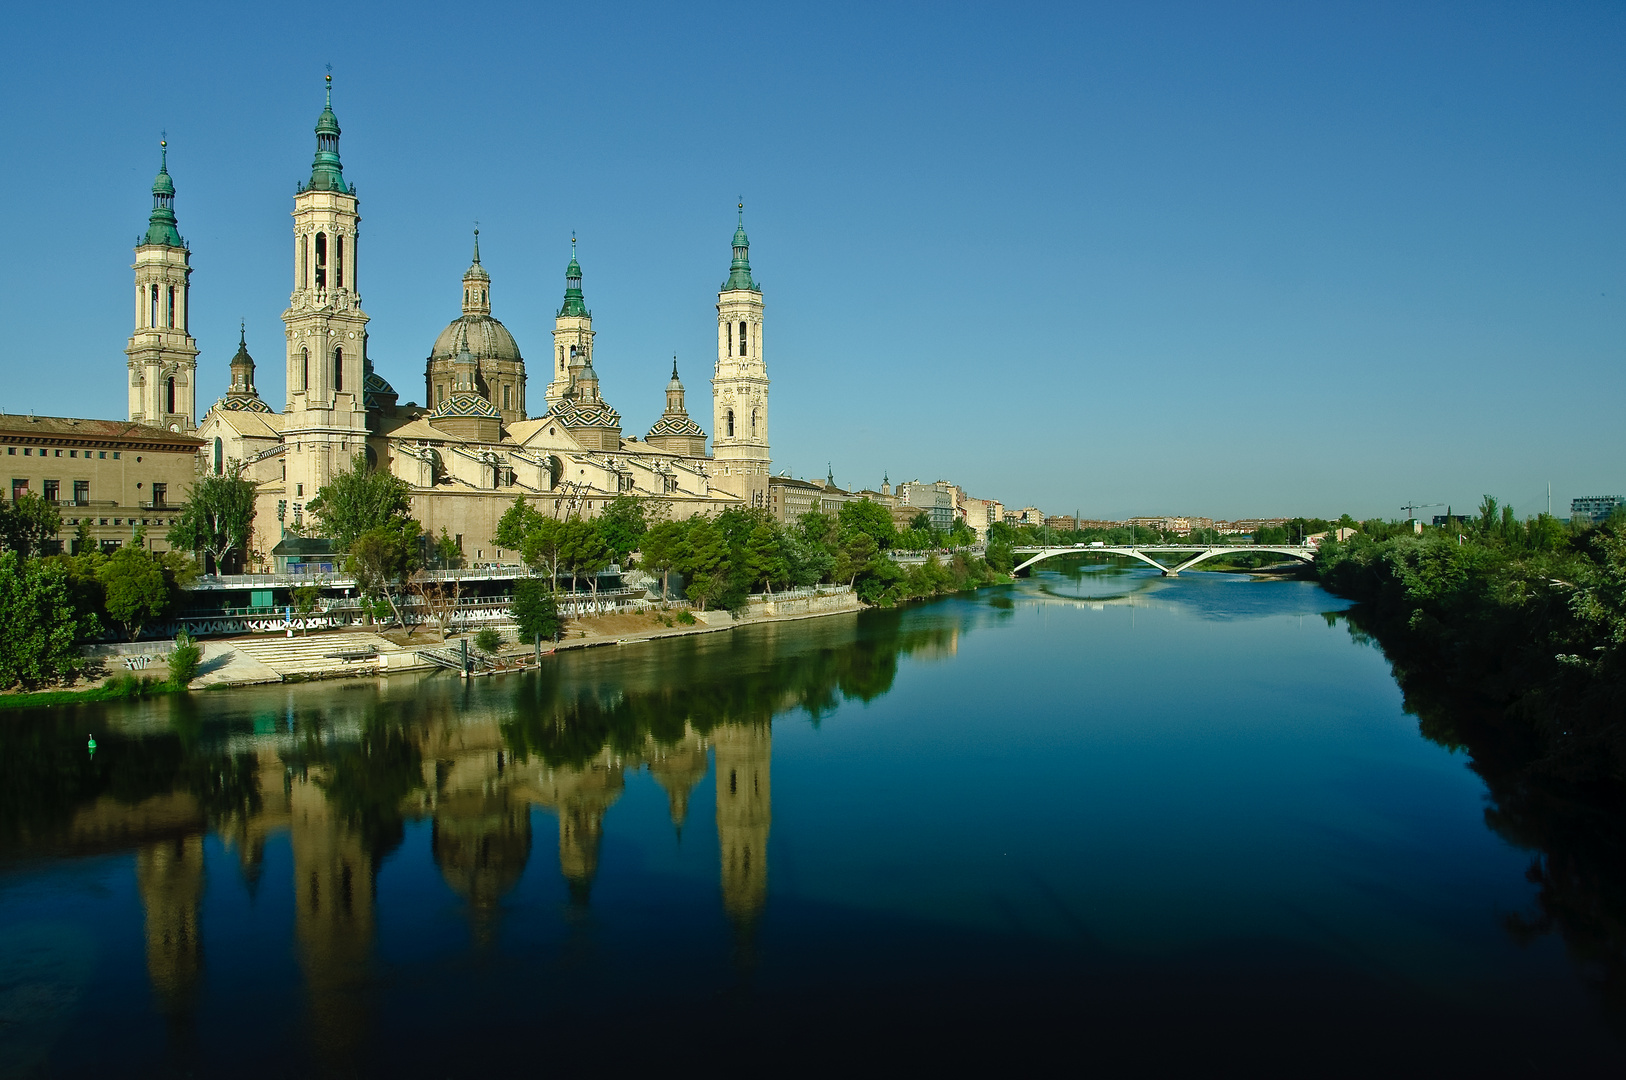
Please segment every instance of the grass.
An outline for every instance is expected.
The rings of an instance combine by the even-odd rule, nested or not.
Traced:
[[[100,686],[85,690],[62,690],[0,695],[0,710],[28,708],[113,700],[131,700],[185,691],[185,687],[150,676],[139,676],[132,673],[112,678]]]

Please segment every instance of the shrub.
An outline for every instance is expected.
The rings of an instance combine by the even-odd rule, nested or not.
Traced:
[[[177,635],[176,646],[169,655],[168,659],[171,684],[178,688],[184,688],[195,678],[201,661],[202,651],[193,638],[183,631]]]
[[[497,652],[502,644],[501,634],[491,627],[484,627],[474,636],[474,644],[476,648],[485,653],[492,654]]]
[[[697,621],[694,615],[690,612],[686,610],[678,613],[676,617],[676,622],[683,625],[688,626],[695,625]]]

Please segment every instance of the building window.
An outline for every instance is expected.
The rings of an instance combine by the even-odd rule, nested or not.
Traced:
[[[723,327],[728,357],[734,356],[733,345],[732,323],[725,323]]]
[[[748,355],[747,323],[742,320],[739,325],[739,331],[740,353],[742,357]]]
[[[121,453],[115,450],[112,454],[112,458],[115,460],[119,460],[121,457]]]
[[[470,298],[470,290],[465,289],[464,303],[466,307],[469,304]]]
[[[759,409],[753,409],[751,413],[751,435],[754,439],[758,434],[758,423]]]
[[[48,503],[56,503],[59,498],[59,481],[55,480],[45,480],[43,483],[43,491],[42,493],[44,501]]]
[[[106,459],[107,455],[107,451],[99,451],[98,454],[98,459]]]
[[[309,352],[308,348],[301,348],[302,360],[301,390],[305,391],[309,391]]]
[[[153,284],[150,288],[150,310],[148,322],[149,327],[158,328],[158,298],[159,294],[157,285]]]
[[[174,377],[169,377],[166,383],[166,398],[167,412],[171,414],[176,413],[176,406],[175,381]]]
[[[175,325],[176,305],[175,288],[171,285],[168,289],[167,302],[168,300],[167,317],[167,321],[166,325],[172,329]]]
[[[488,295],[488,291],[482,288],[481,293],[481,304],[489,304]]]
[[[153,483],[151,487],[152,501],[154,509],[166,509],[167,483]]]
[[[336,256],[336,265],[335,286],[341,290],[344,286],[344,237],[340,235],[335,238]]]
[[[512,387],[509,385],[503,385],[503,409],[512,409]]]
[[[315,274],[315,284],[318,289],[326,288],[327,278],[326,274],[327,248],[327,239],[325,233],[317,233],[315,241],[315,257],[316,261]]]
[[[89,501],[89,481],[74,481],[73,486],[73,501],[75,505],[87,505]]]
[[[342,348],[336,347],[334,351],[333,368],[333,388],[335,392],[343,391],[343,367]]]
[[[727,411],[726,420],[726,426],[727,434],[730,438],[735,435],[734,413],[732,409]]]
[[[296,484],[296,497],[303,497],[303,487],[302,483],[300,484]]]
[[[308,234],[301,237],[301,259],[299,288],[306,289],[310,288],[310,239]]]
[[[219,437],[215,437],[213,444],[213,470],[216,476],[223,475],[223,440]]]

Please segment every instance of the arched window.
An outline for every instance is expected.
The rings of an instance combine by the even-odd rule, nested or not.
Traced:
[[[342,348],[335,347],[333,361],[333,388],[335,392],[343,391],[343,361]]]
[[[470,295],[470,291],[467,289],[465,289],[464,303],[466,307],[469,303]]]
[[[488,291],[482,288],[481,293],[481,304],[489,304],[488,295]]]
[[[745,356],[749,355],[748,350],[747,323],[742,320],[739,325],[740,356]]]
[[[758,422],[760,410],[753,408],[751,412],[751,424],[750,433],[753,438],[758,435]]]
[[[153,284],[150,289],[150,314],[148,322],[149,326],[155,328],[159,326],[159,317],[158,306],[159,292],[157,284]]]
[[[336,248],[336,273],[335,284],[337,288],[344,288],[344,237],[340,235],[335,238]]]
[[[317,233],[315,241],[315,286],[319,289],[326,289],[327,281],[326,271],[327,261],[327,238],[325,233]]]
[[[176,324],[176,299],[174,286],[169,286],[167,296],[167,317],[166,326],[173,328]]]
[[[734,410],[730,409],[726,415],[726,425],[727,435],[731,437],[735,434]]]
[[[166,411],[171,414],[176,413],[176,404],[175,381],[174,376],[167,378],[166,387]]]
[[[562,373],[565,369],[565,351],[563,346],[559,346],[558,351],[558,359],[559,369]]]
[[[213,470],[216,476],[223,475],[223,441],[220,437],[216,437],[213,442]]]
[[[512,385],[503,385],[503,409],[512,409]]]
[[[727,354],[730,357],[734,356],[732,323],[725,323],[723,327],[724,335],[726,344]]]
[[[299,288],[304,289],[309,289],[311,285],[310,276],[310,238],[308,234],[301,237],[301,255]]]
[[[308,348],[302,348],[302,368],[300,389],[303,391],[309,391],[309,352]]]

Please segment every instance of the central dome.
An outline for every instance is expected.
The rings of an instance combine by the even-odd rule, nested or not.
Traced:
[[[522,357],[516,341],[502,323],[488,315],[470,314],[459,317],[448,325],[437,337],[430,356],[431,360],[454,359],[461,349],[465,333],[468,351],[478,360],[522,361]]]

